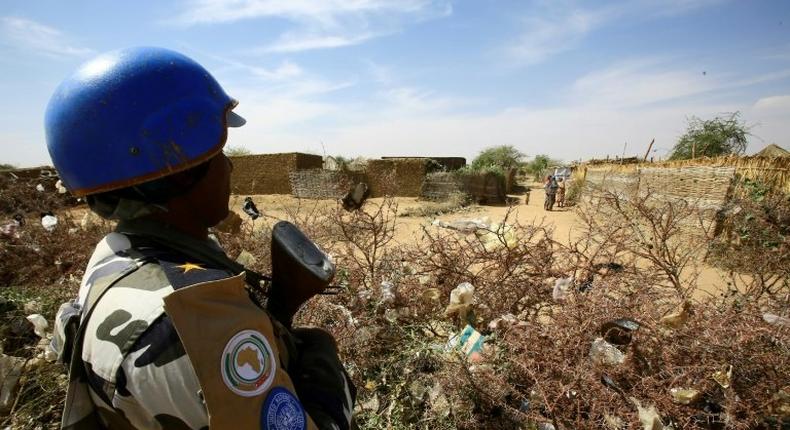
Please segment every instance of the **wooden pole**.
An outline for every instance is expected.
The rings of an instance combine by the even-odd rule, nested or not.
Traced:
[[[655,141],[655,138],[653,138],[650,143],[644,157],[643,161],[646,161],[648,157],[653,145]]]

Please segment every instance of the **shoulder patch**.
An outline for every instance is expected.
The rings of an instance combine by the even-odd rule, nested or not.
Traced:
[[[242,330],[234,335],[227,343],[223,351],[220,369],[224,383],[233,392],[244,397],[252,397],[264,393],[271,385],[276,372],[276,363],[272,348],[264,335],[255,330]]]
[[[260,421],[260,428],[266,430],[305,430],[307,426],[306,414],[298,399],[289,391],[282,387],[275,387],[269,393],[262,406]]]
[[[164,271],[167,278],[174,290],[200,283],[219,280],[233,276],[225,270],[211,267],[206,264],[201,262],[185,260],[182,258],[174,258],[170,256],[159,257],[159,263]]]

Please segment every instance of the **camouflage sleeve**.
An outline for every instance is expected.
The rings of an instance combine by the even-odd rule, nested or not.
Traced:
[[[302,405],[320,429],[348,430],[350,426],[356,391],[340,361],[334,338],[326,331],[315,328],[301,328],[292,330],[296,352],[294,359],[289,365],[288,371]]]
[[[208,428],[208,418],[205,406],[202,400],[198,379],[176,331],[167,315],[162,315],[139,339],[133,350],[124,360],[118,370],[116,392],[112,405],[122,412],[130,423],[136,428],[155,429],[195,430]]]

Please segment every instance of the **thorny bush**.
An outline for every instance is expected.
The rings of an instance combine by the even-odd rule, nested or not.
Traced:
[[[772,190],[759,182],[744,179],[740,187],[735,188],[743,191],[734,196],[722,214],[718,228],[719,234],[710,242],[709,260],[728,271],[731,279],[728,293],[739,300],[760,301],[766,296],[785,297],[790,293],[790,194]]]
[[[334,282],[345,289],[339,294],[314,298],[297,315],[296,323],[323,326],[336,335],[342,356],[359,391],[356,419],[361,428],[554,428],[558,429],[641,428],[639,412],[654,408],[664,428],[785,428],[790,424],[789,327],[766,322],[762,312],[787,313],[787,296],[770,295],[760,304],[717,298],[700,299],[693,293],[699,246],[707,244],[701,234],[686,240],[686,226],[697,215],[686,205],[610,196],[594,205],[580,206],[581,225],[570,243],[556,241],[549,225],[520,223],[511,212],[499,223],[463,233],[426,225],[410,245],[395,242],[397,206],[390,200],[370,199],[361,212],[347,213],[337,206],[302,203],[286,215],[333,257],[339,270]],[[467,321],[487,337],[481,360],[473,363],[447,343],[450,335],[462,327],[444,312],[451,290],[464,281],[475,286],[474,317]],[[252,269],[269,272],[270,227],[278,220],[266,215],[253,224],[248,221],[240,234],[216,234],[233,259],[244,250],[256,257]],[[52,388],[40,380],[34,392],[29,389],[12,424],[22,427],[51,424],[58,412],[37,413],[30,393],[46,393],[51,404],[59,404],[65,387]],[[608,366],[590,358],[591,344],[601,337],[618,350],[622,363]],[[41,248],[76,249],[76,242],[63,224],[64,234],[54,234]],[[698,394],[688,405],[673,401],[672,388],[694,389]],[[558,278],[573,278],[563,300],[552,299],[552,287]],[[606,324],[619,317],[639,326],[628,333]],[[73,266],[82,269],[91,247],[84,247]],[[53,275],[36,283],[44,289],[61,278]],[[17,267],[29,265],[40,257],[27,253]],[[98,241],[99,232],[79,244]],[[51,322],[53,310],[44,313]]]

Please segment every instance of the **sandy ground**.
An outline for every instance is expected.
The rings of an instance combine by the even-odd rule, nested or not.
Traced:
[[[543,210],[543,193],[541,189],[533,189],[527,205],[524,196],[514,196],[518,202],[513,205],[514,215],[522,224],[535,223],[543,223],[554,226],[554,239],[565,243],[578,237],[579,220],[573,208],[555,208],[551,213]],[[486,217],[492,222],[500,222],[510,207],[506,206],[481,206],[475,205],[457,212],[445,215],[426,217],[419,216],[397,217],[395,241],[406,245],[420,236],[421,226],[428,225],[435,219],[450,221],[462,219],[476,219]],[[318,208],[335,206],[335,200],[300,200],[288,195],[258,195],[252,197],[258,209],[268,217],[279,219],[285,219],[289,211],[298,211],[305,213]],[[726,284],[726,274],[718,269],[701,264],[699,268],[700,274],[697,283],[697,298],[703,298],[711,294],[720,294]],[[424,202],[411,198],[394,198],[400,211],[407,210],[421,206]],[[245,196],[233,196],[230,204],[232,209],[245,219],[249,219],[242,211],[243,200]],[[383,201],[378,198],[371,201]]]

